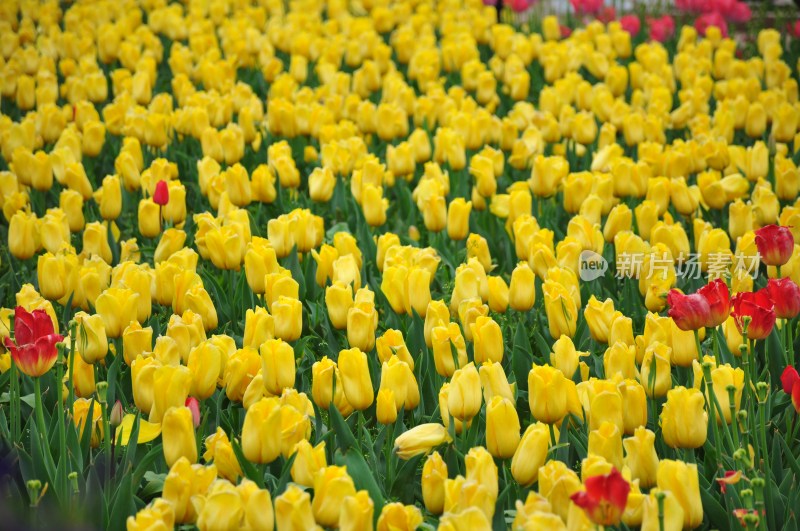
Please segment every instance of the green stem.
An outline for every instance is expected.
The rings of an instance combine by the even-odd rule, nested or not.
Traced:
[[[729,404],[731,423],[731,429],[733,437],[734,444],[733,449],[734,451],[740,447],[740,441],[738,423],[736,416],[735,391],[730,385],[728,390],[729,400]]]
[[[557,444],[557,439],[556,439],[554,426],[551,422],[551,424],[548,424],[549,431],[550,433],[551,443],[554,448]]]
[[[101,408],[103,428],[103,439],[104,451],[107,462],[105,469],[106,480],[106,484],[110,484],[111,470],[111,435],[107,408],[107,404],[104,400],[101,404]],[[87,425],[90,425],[90,420],[87,418]]]
[[[20,425],[20,400],[19,377],[16,365],[16,363],[12,361],[10,371],[11,390],[10,391],[10,409],[11,435],[12,443],[16,444],[19,440],[21,428]]]
[[[63,402],[63,371],[64,347],[62,343],[58,347],[58,359],[56,365],[56,378],[57,396],[56,411],[58,418],[59,462],[59,466],[69,466],[66,453],[67,451],[65,422]],[[58,485],[59,489],[59,498],[63,500],[68,500],[68,486],[66,482],[67,473],[63,475],[64,480],[63,484]]]
[[[758,433],[762,449],[763,469],[765,482],[766,500],[767,510],[765,516],[766,522],[765,528],[769,530],[769,520],[774,522],[772,493],[771,468],[768,458],[768,451],[766,435],[766,401],[759,403],[759,420]]]
[[[75,395],[73,379],[74,373],[74,361],[76,353],[75,351],[76,335],[76,324],[72,323],[70,330],[70,335],[71,339],[70,344],[70,353],[68,371],[68,382],[67,386],[68,390],[68,405],[71,416],[74,416],[74,407]]]
[[[716,364],[718,368],[720,365],[720,354],[718,338],[717,328],[711,329],[713,350]]]
[[[787,319],[784,324],[786,331],[786,343],[784,346],[788,354],[789,362],[789,366],[794,366],[795,362],[794,353],[794,349],[793,347],[794,343],[792,335],[792,329],[789,320]]]
[[[36,377],[32,380],[34,381],[35,401],[35,420],[40,437],[46,438],[46,428],[44,419],[40,378]]]
[[[712,426],[712,431],[714,435],[714,444],[719,448],[723,444],[720,438],[719,427],[716,420],[716,413],[714,403],[713,404],[715,396],[713,386],[711,382],[710,366],[704,363],[702,367],[706,389],[706,403],[709,415],[709,421]]]
[[[665,494],[661,493],[656,494],[658,509],[658,515],[659,531],[665,531],[665,515],[664,502]]]
[[[698,360],[702,367],[703,361],[703,357],[701,344],[699,336],[699,332],[698,330],[694,330],[693,332],[694,334],[696,345]]]

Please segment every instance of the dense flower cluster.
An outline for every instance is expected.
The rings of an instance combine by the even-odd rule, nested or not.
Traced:
[[[743,1],[677,2],[677,9],[698,14],[695,25],[677,26],[672,16],[610,15],[600,0],[570,0],[583,25],[568,29],[553,15],[524,27],[498,22],[498,10],[479,1],[278,0],[11,2],[0,4],[0,204],[4,216],[0,324],[0,445],[14,456],[13,478],[0,491],[31,525],[47,523],[42,504],[98,527],[152,530],[194,525],[199,529],[585,529],[620,525],[650,529],[790,527],[795,522],[800,385],[794,352],[800,302],[800,118],[796,43],[772,28],[759,30],[747,46],[727,36],[727,27],[753,16]],[[531,1],[508,4],[514,12],[528,11]]]

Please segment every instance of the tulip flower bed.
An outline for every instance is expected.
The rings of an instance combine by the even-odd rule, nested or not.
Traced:
[[[475,1],[326,2],[228,1],[171,3],[126,0],[118,2],[5,2],[0,3],[0,295],[0,528],[223,529],[585,529],[796,529],[800,500],[800,379],[796,352],[800,306],[800,113],[797,72],[800,43],[775,29],[749,28],[730,39],[722,10],[695,27],[633,14],[605,24],[588,16],[568,31],[552,16],[518,25],[498,23],[496,9]],[[734,22],[751,14],[737,1]]]

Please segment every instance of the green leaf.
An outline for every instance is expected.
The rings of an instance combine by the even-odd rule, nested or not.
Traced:
[[[379,515],[385,503],[385,498],[376,480],[374,472],[370,468],[357,448],[351,447],[344,455],[343,460],[347,468],[347,472],[353,479],[355,485],[358,490],[367,490],[375,506],[375,516]]]
[[[512,366],[518,389],[527,392],[528,388],[527,382],[528,376],[533,364],[533,356],[530,343],[524,326],[517,326],[514,338],[514,343],[512,349]]]
[[[708,516],[712,528],[725,529],[729,529],[729,522],[726,511],[719,503],[716,497],[710,493],[710,484],[701,485],[700,491],[704,514]],[[702,478],[700,483],[707,483]]]
[[[331,403],[328,409],[331,426],[332,429],[335,433],[338,443],[337,448],[341,449],[342,452],[346,452],[352,447],[358,447],[358,444],[350,429],[338,409]]]
[[[246,459],[241,448],[240,444],[236,439],[232,439],[231,442],[233,450],[242,469],[242,470],[247,478],[255,482],[260,488],[264,488],[265,485],[264,480],[264,474],[259,471],[250,461]]]
[[[114,497],[114,501],[110,512],[110,516],[107,529],[125,529],[127,517],[135,512],[135,506],[133,502],[132,489],[132,478],[130,474],[125,474],[120,481],[119,486]]]

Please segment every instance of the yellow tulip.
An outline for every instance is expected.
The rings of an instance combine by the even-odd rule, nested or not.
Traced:
[[[319,470],[314,479],[314,496],[312,504],[312,508],[315,519],[318,524],[328,527],[335,526],[338,522],[343,503],[347,497],[357,495],[352,478],[347,474],[346,467],[329,466]]]
[[[417,425],[396,438],[394,445],[394,451],[400,459],[407,460],[417,455],[426,454],[430,453],[435,447],[451,441],[446,429],[443,425],[435,423],[429,423]]]
[[[423,499],[426,509],[431,513],[436,515],[441,514],[443,510],[445,493],[444,488],[448,475],[447,466],[439,453],[435,451],[427,457],[423,467],[422,474],[422,491]]]
[[[171,407],[164,413],[162,423],[162,436],[165,461],[170,467],[183,457],[193,464],[197,461],[197,447],[192,414],[188,407]]]
[[[705,409],[705,400],[702,393],[696,389],[688,389],[684,387],[677,387],[667,392],[667,399],[660,416],[660,421],[665,443],[672,448],[698,448],[706,442],[708,425],[708,414]]]
[[[315,448],[305,439],[301,439],[295,447],[295,458],[291,470],[291,475],[294,482],[307,487],[313,487],[317,472],[327,466],[325,451],[325,441],[320,442]]]
[[[262,374],[267,392],[273,395],[281,395],[284,388],[290,388],[294,387],[295,381],[295,374],[296,364],[294,351],[290,345],[280,339],[270,339],[261,344],[259,349],[262,361]]]
[[[247,411],[242,430],[242,450],[246,458],[250,461],[261,464],[270,463],[276,459],[281,452],[280,430],[281,424],[281,408],[279,400],[274,398],[263,398],[251,406]]]
[[[276,497],[274,502],[275,522],[278,529],[290,531],[298,531],[312,529],[316,528],[314,517],[311,504],[311,498],[309,494],[298,487],[290,484],[281,496]]]
[[[191,500],[192,496],[205,494],[217,476],[216,466],[205,466],[198,464],[193,464],[188,458],[181,456],[172,465],[164,480],[162,498],[172,504],[175,521],[179,523],[191,524],[196,521],[197,515]]]
[[[341,375],[344,393],[348,403],[356,410],[363,410],[369,407],[373,403],[375,396],[372,385],[366,354],[357,348],[340,351],[338,364]]]
[[[674,494],[678,502],[683,509],[684,520],[683,522],[684,528],[694,528],[700,525],[704,513],[700,495],[697,465],[665,459],[660,461],[657,470],[657,485],[659,490],[670,491]]]
[[[505,459],[512,457],[515,453],[520,441],[520,425],[518,415],[513,403],[509,399],[496,395],[487,405],[486,422],[486,441],[488,450],[495,458]]]

